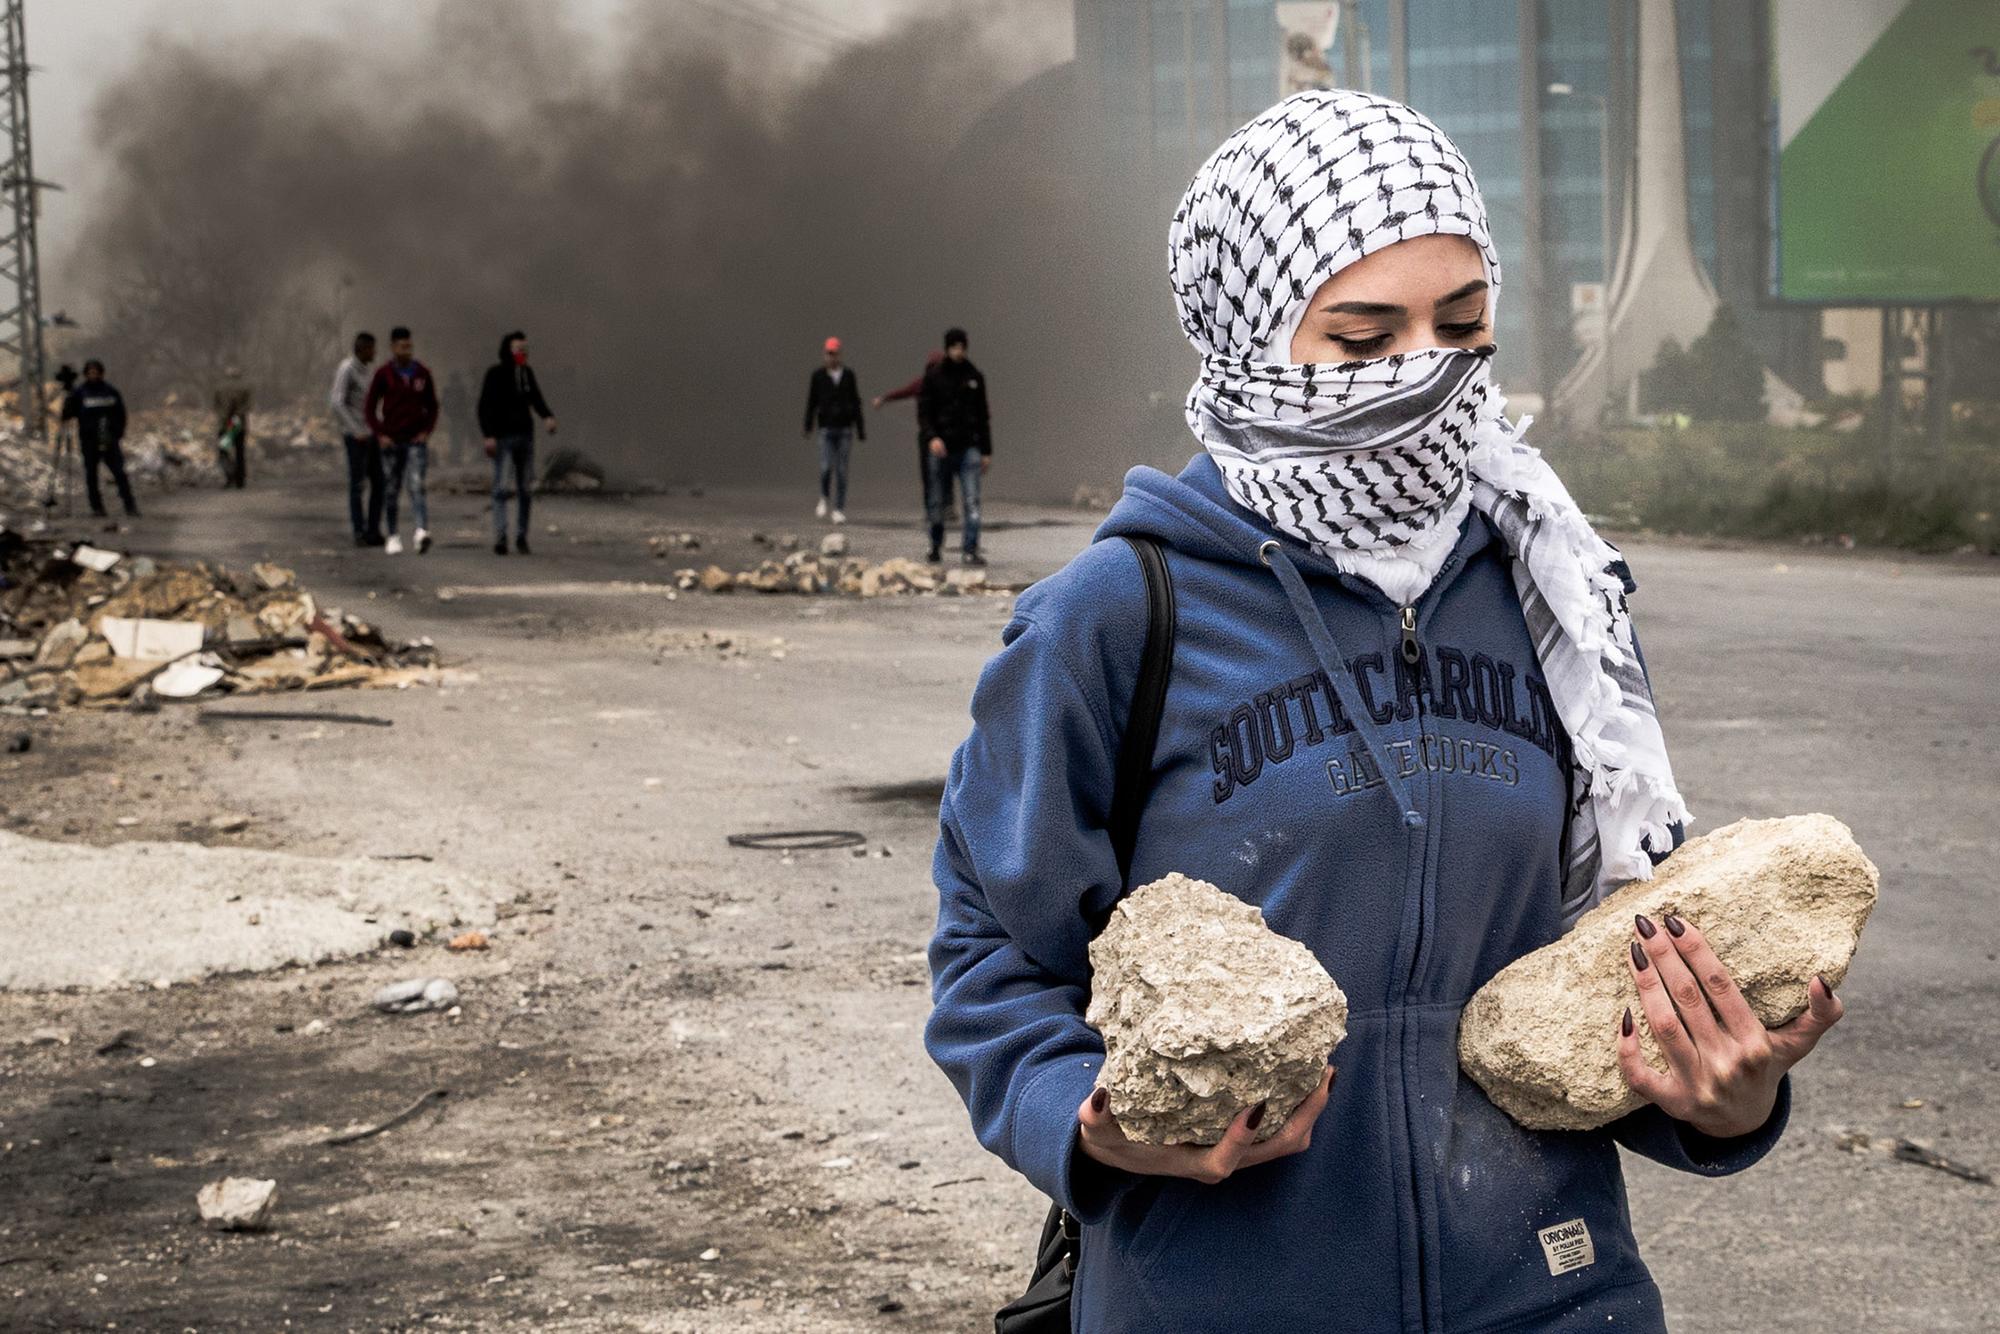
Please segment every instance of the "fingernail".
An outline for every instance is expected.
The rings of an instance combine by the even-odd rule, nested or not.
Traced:
[[[1634,1018],[1629,1006],[1625,1008],[1621,1024],[1621,1035],[1629,1038],[1634,1033]]]
[[[1267,1104],[1261,1101],[1251,1111],[1246,1119],[1246,1128],[1253,1131],[1259,1127],[1266,1113]]]
[[[1834,993],[1832,985],[1828,983],[1823,975],[1815,974],[1823,990],[1828,998],[1832,997]]]
[[[1654,937],[1657,931],[1657,927],[1649,918],[1642,914],[1636,914],[1635,919],[1635,925],[1640,936],[1645,939],[1650,939]]]
[[[1635,969],[1644,972],[1649,966],[1649,959],[1639,942],[1635,941],[1630,943],[1630,951]]]
[[[1090,1100],[1091,1111],[1095,1114],[1101,1114],[1105,1109],[1108,1099],[1108,1091],[1103,1088],[1098,1088],[1093,1093]]]
[[[1677,939],[1683,936],[1686,930],[1686,923],[1676,915],[1670,913],[1664,916],[1663,923],[1671,936]]]

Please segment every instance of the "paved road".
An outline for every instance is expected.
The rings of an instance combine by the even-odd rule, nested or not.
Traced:
[[[56,739],[74,750],[13,771],[58,804],[114,771],[180,764],[188,794],[263,813],[268,842],[304,850],[423,851],[560,906],[552,931],[501,941],[513,973],[464,974],[472,1004],[511,1005],[526,973],[560,1025],[537,1049],[562,1078],[494,1082],[448,1125],[460,1150],[512,1163],[503,1146],[593,1107],[625,1107],[659,1143],[651,1153],[581,1140],[474,1179],[387,1135],[374,1148],[418,1215],[462,1212],[466,1262],[391,1283],[400,1253],[302,1219],[289,1264],[383,1284],[410,1318],[442,1310],[486,1328],[880,1328],[884,1302],[921,1328],[969,1328],[1017,1278],[1037,1212],[1031,1196],[974,1146],[952,1093],[921,1055],[922,948],[934,907],[925,875],[936,783],[963,728],[970,684],[1006,616],[1004,599],[872,603],[600,591],[609,581],[661,581],[675,564],[646,556],[646,533],[690,529],[725,566],[748,563],[750,530],[820,532],[791,498],[723,494],[542,502],[532,559],[491,555],[478,495],[437,496],[435,552],[391,559],[345,546],[337,500],[258,489],[240,497],[198,491],[155,500],[133,540],[158,553],[291,563],[321,595],[471,659],[481,679],[460,690],[365,700],[398,720],[394,738],[331,736],[309,751],[273,734],[204,749],[168,724],[109,717],[63,723]],[[1701,824],[1824,809],[1849,822],[1884,872],[1882,900],[1844,992],[1850,1016],[1798,1076],[1792,1134],[1755,1172],[1713,1184],[1630,1163],[1634,1223],[1680,1327],[1719,1331],[1992,1329],[2000,1191],[1836,1145],[1831,1126],[1926,1139],[1957,1160],[2000,1170],[1995,800],[2000,781],[1992,664],[2000,655],[2000,581],[1991,565],[1631,541],[1639,614],[1680,776]],[[996,507],[995,576],[1024,582],[1052,568],[1089,538],[1084,516]],[[250,1328],[159,1280],[134,1279],[130,1303],[89,1305],[87,1275],[23,1289],[49,1314],[201,1316],[204,1327]],[[865,829],[874,855],[752,856],[721,846],[729,829],[824,825]],[[0,1006],[0,1019],[121,1024],[148,1001],[83,999]],[[10,1125],[76,1075],[53,1054],[12,1070]],[[903,518],[861,508],[851,532],[862,555],[915,554],[920,538]],[[134,1231],[95,1243],[138,1256],[182,1215],[165,1195],[139,1206]],[[386,1078],[437,1054],[398,1048],[392,1028],[345,1058]],[[262,1016],[275,1001],[254,982],[217,983],[200,1003]],[[244,1259],[204,1251],[188,1282],[226,1291]],[[364,962],[315,970],[343,992],[388,975]],[[355,1328],[352,1303],[315,1321],[301,1298],[294,1327]],[[711,1164],[712,1190],[675,1194],[691,1161]],[[332,1178],[310,1186],[329,1209],[363,1187]],[[543,1224],[507,1230],[483,1218],[481,1200]],[[69,821],[69,837],[120,837],[105,818]]]

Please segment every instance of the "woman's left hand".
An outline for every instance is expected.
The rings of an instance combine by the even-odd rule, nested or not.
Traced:
[[[1637,984],[1644,1016],[1668,1065],[1664,1075],[1644,1061],[1631,1010],[1622,1017],[1619,1045],[1620,1066],[1631,1088],[1671,1116],[1714,1138],[1729,1138],[1749,1134],[1764,1125],[1773,1111],[1780,1080],[1842,1016],[1845,1007],[1818,976],[1808,986],[1808,1010],[1781,1027],[1766,1030],[1697,927],[1671,914],[1664,918],[1665,930],[1643,915],[1637,917],[1629,964]]]

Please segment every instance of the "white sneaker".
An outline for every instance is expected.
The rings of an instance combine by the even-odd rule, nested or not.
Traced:
[[[392,533],[386,538],[383,549],[385,555],[393,556],[402,553],[404,549],[400,536]]]
[[[839,510],[833,510],[831,517],[831,522],[836,525],[844,525],[847,521],[844,512]]]
[[[421,555],[427,553],[431,545],[431,538],[427,529],[419,528],[414,532],[414,541],[417,553]]]
[[[815,517],[823,519],[828,515],[828,506],[825,498],[821,497],[816,504],[815,513]]]

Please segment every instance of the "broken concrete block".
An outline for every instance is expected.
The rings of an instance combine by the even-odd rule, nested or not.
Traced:
[[[1346,1034],[1346,997],[1305,945],[1271,931],[1258,908],[1201,881],[1174,874],[1139,889],[1122,901],[1090,948],[1092,987],[1086,1020],[1104,1036],[1107,1056],[1100,1084],[1109,1090],[1109,1107],[1127,1137],[1147,1144],[1214,1144],[1239,1112],[1261,1101],[1268,1107],[1257,1138],[1273,1136],[1324,1076],[1330,1054]]]
[[[59,622],[44,635],[35,653],[34,664],[38,667],[61,667],[69,665],[76,653],[90,637],[89,632],[80,621],[72,618]]]
[[[295,572],[271,562],[260,562],[252,565],[251,572],[257,583],[265,590],[272,591],[293,586],[296,580]]]
[[[1585,915],[1568,935],[1509,964],[1478,990],[1462,1014],[1459,1043],[1460,1064],[1498,1106],[1524,1126],[1537,1129],[1592,1129],[1641,1107],[1618,1067],[1616,1029],[1629,1005],[1640,1028],[1644,1058],[1658,1070],[1666,1067],[1643,1016],[1628,962],[1635,913],[1660,923],[1669,912],[1698,926],[1762,1023],[1776,1028],[1806,1010],[1808,981],[1816,974],[1839,986],[1877,896],[1879,874],[1839,820],[1819,814],[1780,819],[1742,821],[1686,843],[1660,866],[1653,880],[1628,884]]]
[[[202,1221],[214,1230],[248,1231],[263,1229],[276,1202],[277,1185],[275,1181],[230,1177],[206,1184],[197,1194],[197,1203]]]
[[[734,585],[734,576],[714,565],[710,565],[702,570],[698,577],[699,586],[705,591],[711,593],[718,593],[730,591]]]
[[[847,534],[840,532],[832,532],[823,537],[819,545],[820,555],[828,557],[839,557],[847,554],[850,544]]]

